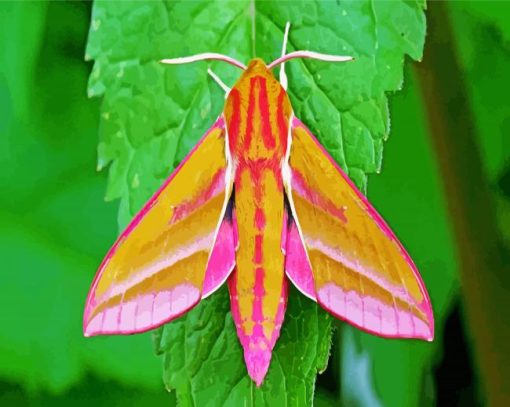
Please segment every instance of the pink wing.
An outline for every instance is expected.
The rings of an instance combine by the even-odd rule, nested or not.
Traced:
[[[84,334],[88,336],[100,334],[128,334],[146,331],[178,317],[191,308],[204,296],[212,293],[227,278],[235,264],[235,228],[228,203],[232,188],[230,169],[226,156],[224,121],[221,116],[197,145],[138,214],[119,238],[102,262],[88,295],[84,315]]]
[[[434,325],[431,304],[423,282],[412,260],[385,222],[303,124],[294,118],[292,125],[292,142],[288,169],[290,174],[286,187],[293,218],[288,229],[286,248],[287,253],[286,266],[287,275],[304,294],[313,299],[335,316],[374,334],[387,337],[408,337],[432,340],[434,333]]]
[[[219,229],[214,247],[209,259],[203,285],[202,298],[207,297],[219,288],[227,279],[233,270],[235,265],[235,253],[238,247],[238,236],[237,225],[234,212],[232,206],[232,201],[231,201],[225,212],[225,216]]]
[[[315,289],[312,271],[307,255],[306,250],[300,237],[298,228],[295,221],[290,214],[288,225],[286,231],[287,235],[285,243],[285,250],[286,254],[285,265],[286,273],[288,277],[298,289],[305,295],[315,301],[316,301]]]

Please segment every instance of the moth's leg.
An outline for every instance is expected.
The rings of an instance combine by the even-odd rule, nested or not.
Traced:
[[[286,91],[288,86],[288,82],[287,77],[285,71],[285,65],[283,62],[281,65],[279,79],[281,85]],[[287,45],[290,26],[290,22],[287,22],[285,27],[284,40],[283,38],[282,52],[281,57],[284,57],[286,53],[286,49]]]
[[[225,94],[225,98],[227,97],[231,89],[231,88],[226,85],[209,67],[207,71],[209,74],[222,89],[224,90]]]

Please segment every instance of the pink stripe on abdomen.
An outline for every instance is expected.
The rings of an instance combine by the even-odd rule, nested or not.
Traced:
[[[281,249],[282,231],[284,224],[284,212],[283,191],[280,180],[275,175],[275,169],[271,166],[272,160],[241,163],[237,169],[235,189],[235,208],[239,234],[239,247],[236,253],[236,268],[228,282],[231,299],[232,314],[240,341],[243,347],[245,359],[248,371],[253,380],[260,385],[267,372],[270,363],[272,350],[280,333],[287,300],[287,284],[284,273],[284,257]]]
[[[274,318],[274,327],[271,337],[268,339],[264,333],[263,324],[264,318],[262,314],[256,311],[259,306],[261,311],[262,296],[255,295],[254,303],[253,328],[251,333],[247,334],[243,328],[243,323],[244,319],[240,313],[238,283],[238,271],[236,268],[228,280],[228,285],[230,296],[232,316],[235,324],[238,337],[244,350],[244,357],[248,372],[250,376],[259,387],[267,373],[270,363],[272,354],[272,350],[280,334],[281,327],[283,323],[288,295],[288,284],[285,277],[282,282],[282,289],[279,298],[279,303],[278,310]]]

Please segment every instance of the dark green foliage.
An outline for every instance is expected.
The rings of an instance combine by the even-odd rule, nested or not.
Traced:
[[[88,26],[87,8],[83,3],[31,3],[13,2],[0,4],[0,50],[3,65],[0,71],[0,104],[2,113],[0,123],[0,254],[2,260],[0,292],[0,376],[33,392],[41,390],[58,393],[68,389],[90,374],[149,391],[160,389],[160,363],[151,353],[149,336],[117,337],[85,339],[82,334],[81,320],[86,294],[100,260],[116,235],[116,205],[104,203],[105,178],[95,171],[99,102],[87,99],[85,90],[90,67],[82,61]]]

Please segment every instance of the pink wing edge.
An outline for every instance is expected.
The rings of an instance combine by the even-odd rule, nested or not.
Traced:
[[[299,119],[293,116],[292,129],[299,126],[304,129],[323,153],[337,170],[363,203],[368,213],[375,221],[379,227],[388,237],[392,241],[396,243],[402,255],[412,270],[423,296],[423,301],[418,305],[427,317],[428,324],[423,322],[422,330],[417,332],[414,328],[413,334],[389,333],[364,326],[358,321],[340,313],[334,309],[335,304],[331,301],[324,301],[324,296],[345,296],[349,294],[335,286],[326,293],[317,298],[311,266],[306,251],[300,232],[299,222],[292,218],[287,234],[285,247],[286,257],[286,272],[287,276],[301,293],[320,304],[323,308],[338,319],[346,322],[366,332],[385,338],[414,338],[432,341],[434,337],[434,319],[431,302],[423,280],[410,256],[387,224],[365,197],[310,131]],[[289,208],[289,217],[295,212],[294,208]],[[344,308],[345,314],[349,313]],[[293,201],[289,198],[291,205]]]
[[[152,207],[162,192],[174,178],[189,159],[212,131],[216,129],[223,129],[225,124],[223,116],[220,116],[161,186],[132,220],[110,249],[101,263],[93,281],[86,300],[83,321],[83,330],[84,336],[105,335],[111,334],[124,335],[146,332],[178,318],[191,309],[202,299],[210,295],[222,285],[231,273],[235,265],[235,250],[237,243],[237,230],[234,218],[228,219],[223,212],[222,218],[208,263],[201,292],[191,284],[182,284],[177,286],[170,291],[144,295],[127,304],[122,303],[117,307],[105,311],[89,322],[87,320],[95,304],[94,295],[98,283],[106,266],[120,244],[136,227]],[[132,319],[136,318],[136,312],[141,304],[147,306],[151,313],[151,323],[137,327],[136,321],[132,323],[133,327],[125,329],[119,328],[120,317],[127,307],[129,312],[133,312]],[[97,317],[102,315],[101,321],[95,322]],[[169,314],[169,309],[173,311]]]

